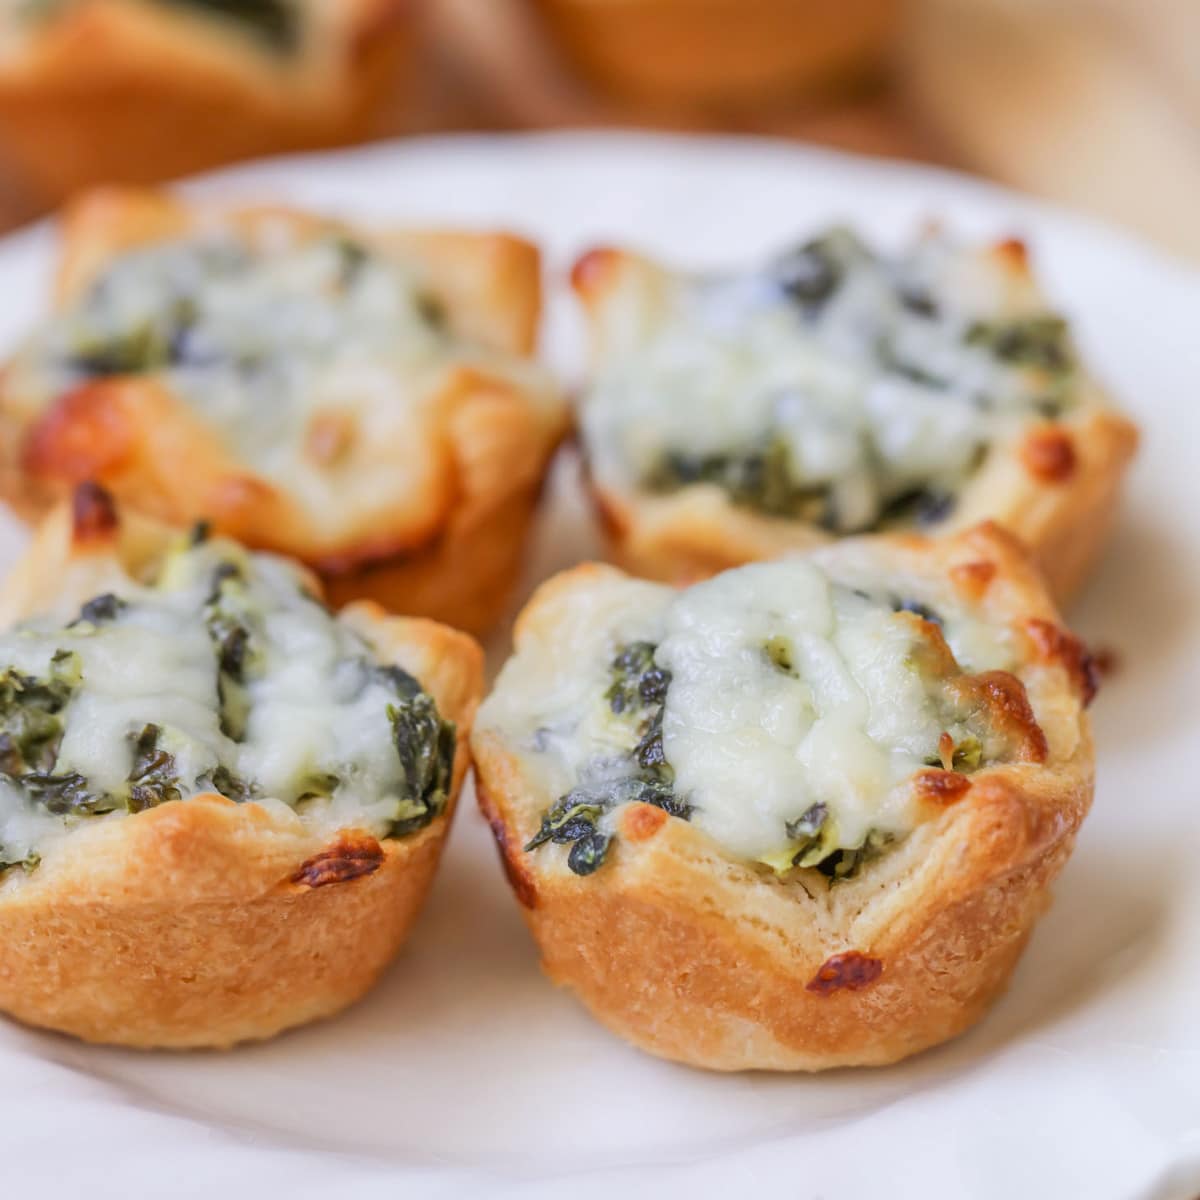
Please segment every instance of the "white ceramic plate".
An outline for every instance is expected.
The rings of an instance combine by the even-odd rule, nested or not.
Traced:
[[[89,1196],[545,1196],[762,1194],[773,1197],[1192,1198],[1200,1189],[1200,692],[1200,278],[1112,231],[950,174],[762,143],[590,135],[413,142],[249,166],[196,185],[204,194],[279,199],[366,217],[516,227],[545,243],[555,279],[574,253],[596,240],[630,240],[689,264],[760,254],[836,217],[894,243],[934,215],[968,236],[1026,235],[1052,294],[1076,319],[1085,352],[1147,433],[1111,554],[1073,618],[1083,634],[1118,651],[1121,665],[1095,707],[1100,780],[1096,803],[1056,897],[1004,999],[974,1033],[897,1068],[797,1077],[707,1075],[642,1056],[596,1027],[574,1001],[545,982],[478,815],[464,803],[441,875],[413,940],[378,989],[353,1011],[325,1024],[229,1054],[155,1055],[96,1049],[0,1023],[0,1159],[7,1180],[44,1199]],[[42,308],[54,241],[39,228],[0,242],[0,343],[7,344]],[[530,581],[596,550],[564,459],[538,539]],[[547,349],[571,371],[579,335],[560,291],[555,298]],[[2,540],[5,564],[19,541],[11,526]]]

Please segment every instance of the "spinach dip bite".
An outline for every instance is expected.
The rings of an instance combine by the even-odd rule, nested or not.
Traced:
[[[226,1046],[333,1014],[365,993],[404,942],[431,883],[468,761],[465,743],[482,687],[482,651],[468,636],[423,619],[390,617],[366,601],[333,614],[321,601],[315,580],[294,564],[196,529],[184,534],[132,513],[118,514],[106,492],[87,485],[45,521],[0,593],[0,1008],[25,1022],[100,1042],[142,1047]]]
[[[621,250],[594,250],[575,265],[572,282],[589,318],[593,369],[581,403],[582,440],[592,491],[620,561],[639,574],[676,582],[853,534],[894,530],[943,535],[996,519],[1029,545],[1059,600],[1078,587],[1105,540],[1123,471],[1137,444],[1136,427],[1112,410],[1084,370],[1067,324],[1035,285],[1023,245],[1013,239],[984,249],[965,248],[932,231],[901,254],[881,255],[847,229],[835,228],[760,267],[722,274],[685,275]]]
[[[129,505],[177,526],[200,520],[248,545],[296,557],[321,575],[332,602],[372,598],[388,607],[478,631],[492,624],[507,602],[547,464],[570,419],[557,386],[528,357],[536,333],[540,288],[537,250],[505,234],[371,233],[296,212],[272,209],[208,211],[150,192],[106,192],[89,196],[66,217],[57,311],[18,349],[0,380],[0,492],[21,511],[38,511],[80,482],[96,480]]]
[[[480,802],[493,830],[508,877],[552,979],[573,989],[599,1020],[638,1047],[667,1058],[714,1069],[810,1070],[892,1062],[954,1036],[975,1022],[1006,984],[1093,798],[1093,751],[1085,708],[1095,689],[1089,658],[1060,621],[1033,565],[1014,538],[994,524],[942,539],[894,535],[849,539],[808,553],[736,568],[680,591],[595,564],[570,570],[542,586],[518,621],[515,652],[480,711],[471,743]]]
[[[0,142],[44,200],[64,199],[86,187],[113,181],[149,182],[176,177],[231,159],[364,137],[381,102],[386,99],[412,46],[410,0],[0,0]]]

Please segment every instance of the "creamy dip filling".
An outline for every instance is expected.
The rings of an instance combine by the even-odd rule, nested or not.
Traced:
[[[601,865],[617,828],[616,813],[629,802],[651,803],[705,831],[730,854],[781,870],[810,866],[844,879],[930,814],[912,781],[927,769],[964,775],[1014,754],[1007,735],[995,727],[969,682],[975,673],[1005,671],[1012,663],[1008,631],[979,622],[944,585],[913,579],[887,583],[856,546],[847,551],[742,567],[682,591],[613,575],[572,594],[551,635],[530,635],[504,669],[479,719],[517,746],[522,765],[539,789],[556,796],[529,848],[570,843],[569,865],[582,875]]]
[[[717,486],[737,504],[768,514],[803,520],[841,534],[892,524],[932,524],[950,515],[958,494],[996,445],[1011,440],[1030,421],[1060,418],[1077,402],[1081,379],[1065,321],[1048,310],[1027,275],[996,253],[967,252],[934,235],[900,256],[878,255],[847,230],[836,229],[759,270],[737,275],[672,278],[641,324],[624,326],[600,363],[583,402],[582,423],[587,451],[598,482],[616,490],[636,488],[667,494],[698,483]]]
[[[427,825],[445,806],[456,736],[418,682],[400,667],[380,664],[375,649],[310,596],[298,572],[282,559],[247,552],[229,541],[206,540],[181,545],[165,559],[156,578],[92,598],[73,622],[31,619],[0,636],[0,864],[35,866],[46,843],[81,823],[214,792],[239,802],[283,803],[323,828],[351,826],[398,837]]]
[[[308,481],[341,461],[339,443],[348,439],[355,447],[428,429],[429,409],[450,369],[470,364],[515,381],[532,396],[549,398],[554,392],[533,364],[461,340],[453,334],[429,291],[405,264],[380,253],[335,227],[299,236],[284,223],[263,223],[250,238],[217,221],[196,235],[127,252],[112,262],[73,306],[49,320],[18,352],[5,377],[6,403],[33,420],[56,399],[89,381],[132,375],[157,378],[186,402],[238,460],[293,491],[312,497],[312,519],[320,521],[330,498]],[[420,470],[396,470],[396,485],[421,486]]]

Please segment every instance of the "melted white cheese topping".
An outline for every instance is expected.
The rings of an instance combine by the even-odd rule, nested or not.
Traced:
[[[636,321],[605,320],[596,372],[583,402],[582,423],[587,450],[599,483],[619,491],[652,485],[665,460],[751,456],[772,443],[785,449],[794,486],[829,496],[821,522],[839,533],[871,528],[889,503],[916,490],[951,496],[962,487],[992,445],[1011,439],[1027,422],[1072,400],[1072,374],[1006,361],[970,330],[1028,318],[1055,320],[1027,276],[1005,265],[1001,256],[965,252],[931,236],[905,257],[879,258],[845,231],[836,231],[819,242],[837,265],[838,282],[823,299],[806,304],[786,292],[787,257],[762,272],[720,277],[667,276],[661,297]]]
[[[127,790],[136,737],[149,724],[162,730],[157,746],[171,755],[182,796],[214,791],[213,772],[222,768],[253,787],[254,798],[296,806],[305,820],[324,828],[352,826],[383,835],[409,801],[387,711],[398,693],[378,669],[375,650],[303,591],[303,579],[289,563],[265,554],[248,554],[230,542],[216,541],[175,553],[155,586],[130,583],[120,590],[124,605],[113,619],[64,627],[56,619],[31,619],[0,637],[0,664],[41,680],[52,676],[52,657],[63,650],[77,656],[80,678],[63,713],[65,727],[52,774],[81,774],[90,792],[122,796]],[[249,717],[239,741],[223,733],[218,700],[218,657],[204,615],[218,565],[233,561],[243,573],[230,600],[249,633],[244,693]],[[81,819],[52,815],[11,779],[0,775],[0,844],[8,861],[17,861]]]
[[[612,713],[607,698],[614,656],[632,640],[656,643],[655,663],[672,674],[663,710],[663,746],[678,799],[692,806],[691,821],[735,856],[775,862],[790,842],[785,828],[817,803],[826,805],[837,830],[832,847],[857,848],[871,831],[901,838],[921,817],[910,784],[913,773],[937,759],[943,732],[959,741],[965,728],[939,705],[935,687],[918,671],[913,653],[923,635],[897,604],[919,604],[936,613],[963,672],[1008,668],[1013,657],[1006,629],[988,626],[965,608],[949,587],[927,579],[896,579],[870,550],[845,542],[818,554],[737,568],[681,592],[612,574],[572,593],[524,635],[479,715],[478,727],[498,730],[514,747],[535,788],[553,800],[576,786],[629,773],[628,755],[638,736],[637,725]],[[768,644],[785,649],[786,670],[768,652]]]
[[[19,351],[5,379],[8,402],[34,414],[82,382],[103,375],[148,373],[162,379],[169,389],[183,398],[236,458],[288,488],[309,496],[316,521],[333,499],[315,482],[309,440],[314,418],[348,417],[359,439],[370,444],[419,442],[427,409],[451,368],[472,364],[518,382],[530,394],[548,399],[554,391],[532,364],[457,339],[445,325],[428,290],[406,265],[336,231],[298,236],[284,223],[264,225],[251,240],[219,221],[190,237],[128,252],[109,265],[75,306],[49,320]],[[395,486],[402,485],[406,465],[398,459]],[[422,471],[413,469],[410,483],[419,488]]]

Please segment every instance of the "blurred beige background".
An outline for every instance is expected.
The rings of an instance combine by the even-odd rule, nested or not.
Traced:
[[[959,166],[1132,227],[1174,251],[1200,257],[1200,0],[915,0],[902,15],[889,61],[879,73],[838,95],[813,96],[734,113],[666,114],[615,102],[583,89],[548,59],[521,0],[439,0],[428,13],[447,66],[428,73],[417,121],[423,128],[540,126],[614,121],[751,131],[805,139],[867,153],[921,159]]]
[[[764,0],[412,0],[416,51],[374,124],[375,135],[610,125],[764,134],[964,168],[1128,226],[1173,251],[1200,260],[1200,0]],[[17,175],[0,161],[0,228],[14,225],[41,207]]]

